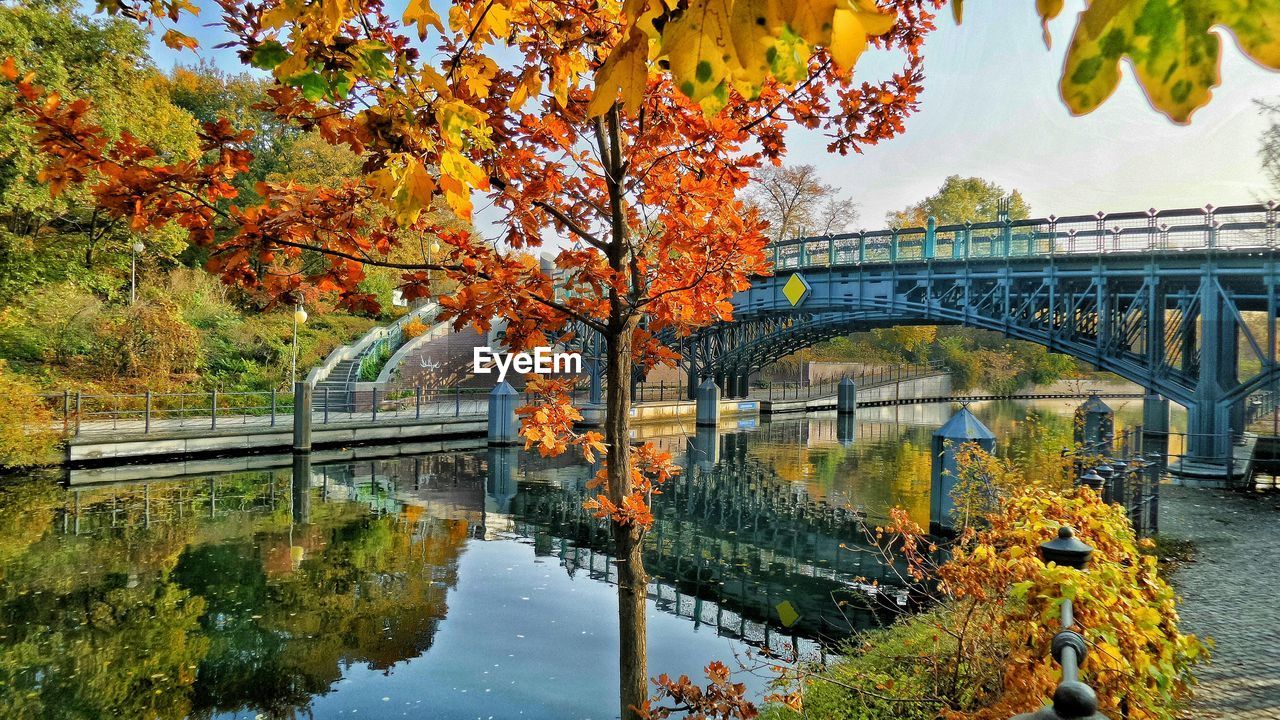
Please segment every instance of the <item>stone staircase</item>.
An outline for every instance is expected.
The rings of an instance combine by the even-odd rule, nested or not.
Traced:
[[[342,361],[336,365],[325,380],[316,383],[313,396],[313,407],[317,410],[326,410],[330,412],[349,412],[353,411],[351,384],[358,379],[354,376],[358,371],[360,359],[356,358]]]

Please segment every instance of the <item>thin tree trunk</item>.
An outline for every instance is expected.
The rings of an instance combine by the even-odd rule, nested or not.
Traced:
[[[618,570],[620,717],[629,720],[638,716],[633,708],[641,708],[648,695],[646,597],[647,591],[647,577],[644,569],[640,531],[635,528],[612,524],[614,555]],[[628,322],[607,337],[607,351],[608,359],[605,433],[609,448],[607,469],[609,497],[612,502],[621,507],[624,498],[634,490],[630,474],[630,418],[631,400],[629,390],[632,367],[631,339],[634,323]]]

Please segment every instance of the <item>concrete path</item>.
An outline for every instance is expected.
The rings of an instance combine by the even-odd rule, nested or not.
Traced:
[[[1162,485],[1159,525],[1164,536],[1193,541],[1198,549],[1194,561],[1181,565],[1171,575],[1171,581],[1182,598],[1180,614],[1183,630],[1215,639],[1212,663],[1199,667],[1200,682],[1193,705],[1181,716],[1187,719],[1280,720],[1280,551],[1280,496],[1273,494],[1252,496],[1220,490]]]

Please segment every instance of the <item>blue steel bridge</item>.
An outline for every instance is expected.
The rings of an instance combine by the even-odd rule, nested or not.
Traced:
[[[1276,203],[1015,220],[1002,217],[995,222],[882,230],[786,240],[773,245],[775,275],[759,278],[734,298],[735,320],[712,327],[682,344],[691,386],[711,377],[728,397],[746,397],[749,375],[795,351],[847,333],[885,326],[919,324],[958,325],[997,331],[1085,361],[1143,386],[1149,395],[1146,428],[1168,431],[1168,400],[1188,409],[1188,455],[1211,463],[1228,457],[1233,439],[1245,430],[1245,405],[1253,394],[1275,392],[1280,379],[1277,363],[1278,212]]]

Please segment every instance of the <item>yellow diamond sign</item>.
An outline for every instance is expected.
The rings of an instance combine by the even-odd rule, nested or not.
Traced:
[[[810,293],[811,287],[799,273],[792,275],[783,287],[782,292],[792,306],[797,306]]]
[[[784,601],[776,606],[779,615],[779,619],[782,623],[784,627],[790,627],[796,623],[800,617],[798,613],[790,601]]]

